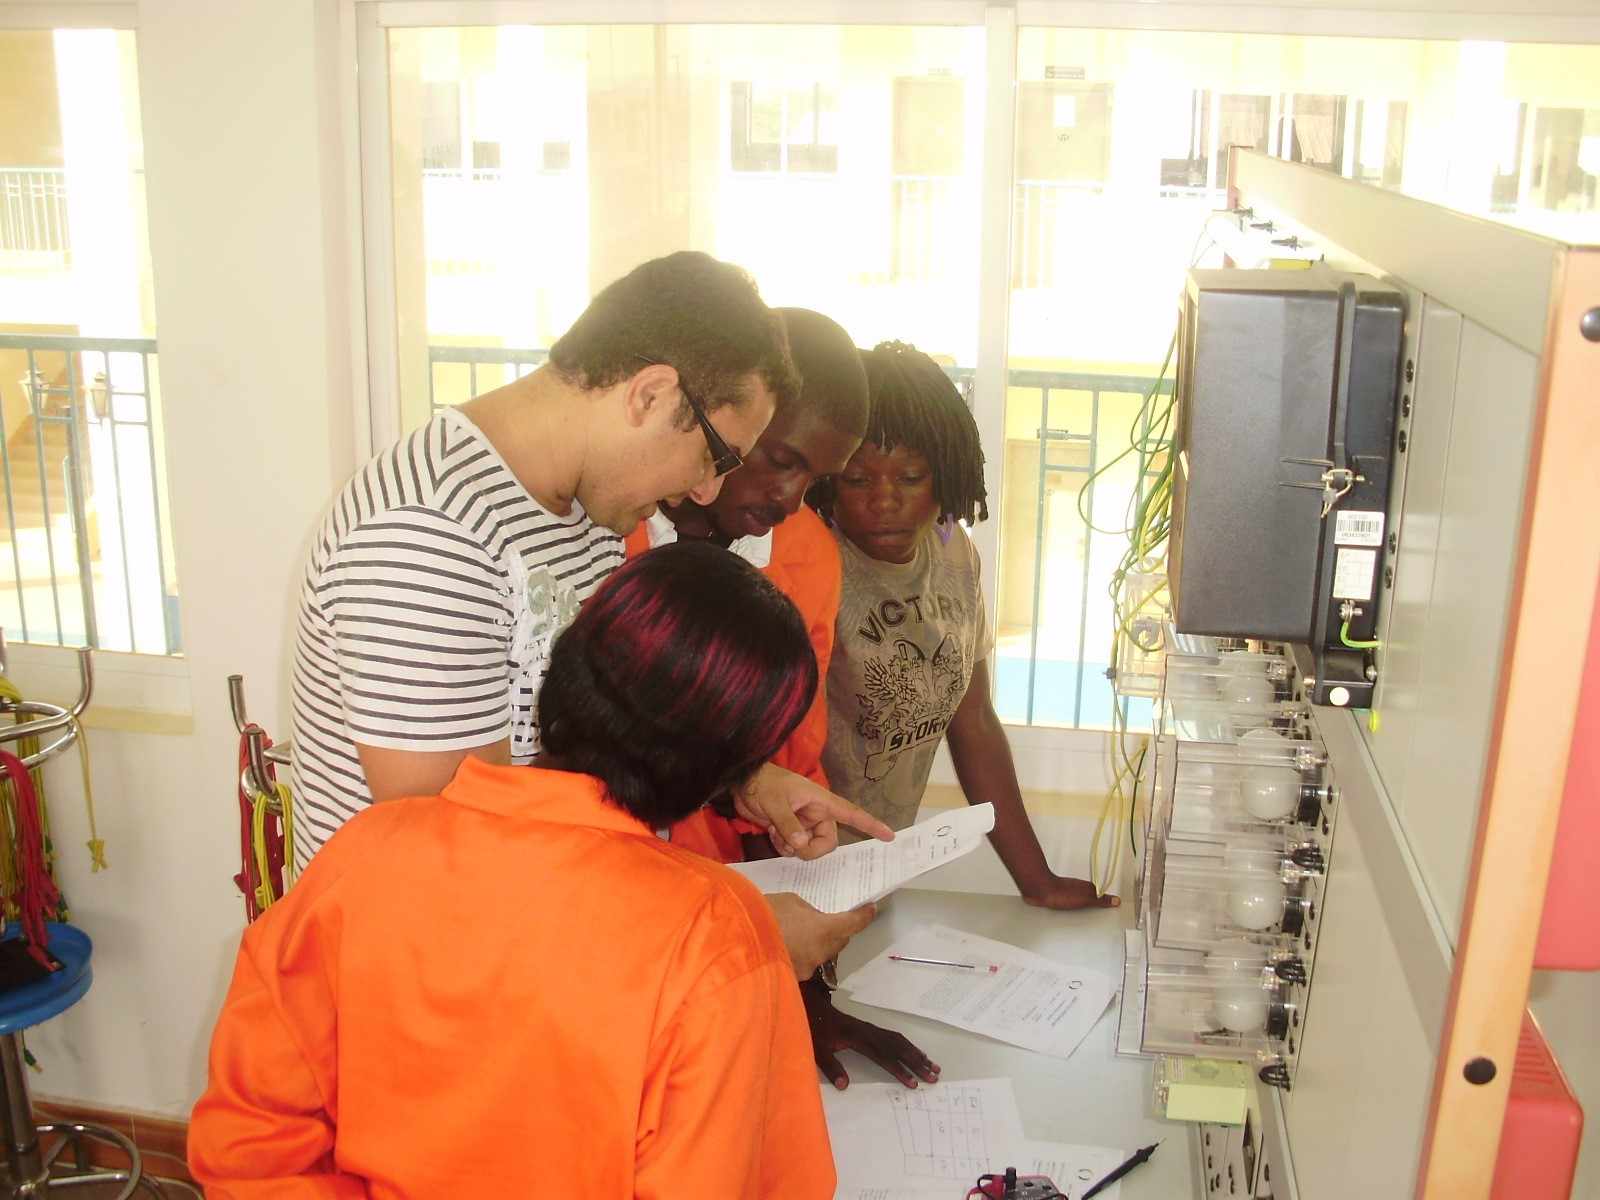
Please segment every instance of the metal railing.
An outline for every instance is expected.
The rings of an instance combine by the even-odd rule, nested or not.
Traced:
[[[1041,413],[1038,431],[1038,473],[1034,528],[1034,553],[1025,713],[1026,724],[1034,724],[1038,698],[1039,638],[1041,625],[1046,547],[1048,494],[1052,475],[1081,474],[1085,484],[1100,470],[1102,445],[1101,398],[1106,394],[1149,396],[1171,394],[1173,381],[1151,377],[1013,370],[1009,379],[1009,386],[1039,389]],[[1079,615],[1073,689],[1072,727],[1082,725],[1090,592],[1096,538],[1114,535],[1095,532],[1095,490],[1091,486],[1079,506],[1085,526],[1078,603]],[[1090,409],[1088,428],[1080,430],[1051,425],[1051,401],[1054,393],[1089,393]],[[1087,463],[1050,462],[1051,443],[1083,445],[1087,450]],[[1146,488],[1156,475],[1145,455],[1139,455],[1133,509],[1137,511]],[[1141,409],[1140,421],[1148,422],[1148,407]],[[1110,620],[1109,600],[1106,617]]]
[[[1033,548],[1029,636],[1024,702],[1025,722],[1033,724],[1038,714],[1041,683],[1039,675],[1039,636],[1044,618],[1049,496],[1052,482],[1064,475],[1080,475],[1086,480],[1098,470],[1107,444],[1115,451],[1131,430],[1103,430],[1101,397],[1108,395],[1136,396],[1172,394],[1172,381],[1142,376],[1013,369],[1008,372],[1008,388],[1038,391],[1041,417],[1037,433],[1039,473],[1034,499]],[[488,364],[513,367],[520,378],[546,360],[546,350],[501,348],[429,346],[431,411],[479,394],[479,367]],[[1072,726],[1080,725],[1083,718],[1090,602],[1096,539],[1113,535],[1084,530],[1084,556],[1078,567],[1078,625],[1072,675]],[[1052,403],[1069,394],[1089,397],[1089,419],[1084,429],[1052,424]],[[444,365],[468,367],[466,394],[442,399],[434,375]],[[1142,501],[1146,488],[1159,472],[1144,458],[1137,465],[1134,508]],[[974,369],[950,365],[944,370],[971,403]],[[1085,464],[1052,461],[1050,450],[1060,445],[1077,445],[1087,449]],[[1092,489],[1083,504],[1091,527],[1094,523],[1095,498]],[[1111,620],[1108,599],[1105,620]]]
[[[60,255],[64,260],[70,255],[70,245],[65,170],[58,168],[0,167],[0,252],[46,253]]]
[[[946,245],[954,222],[952,218],[956,187],[959,181],[956,177],[900,175],[891,179],[892,235],[890,277],[898,283],[930,283],[946,278]]]
[[[1092,181],[1020,180],[1014,186],[1012,240],[1012,287],[1018,289],[1038,289],[1056,287],[1058,248],[1069,244],[1079,218],[1074,208],[1084,199],[1098,197],[1104,192],[1104,184]]]
[[[428,347],[429,370],[428,375],[430,413],[480,395],[479,368],[483,366],[510,367],[516,379],[527,375],[548,359],[548,351],[544,349],[516,348],[435,346]],[[467,392],[458,398],[441,398],[439,365],[465,365],[468,369]]]
[[[155,445],[154,340],[0,334],[0,352],[21,353],[25,366],[20,380],[0,379],[0,464],[8,546],[0,547],[14,571],[9,589],[0,573],[0,596],[6,600],[6,624],[24,640],[170,654],[179,649],[173,598],[168,593],[159,475]],[[114,536],[113,553],[106,555],[103,539]]]

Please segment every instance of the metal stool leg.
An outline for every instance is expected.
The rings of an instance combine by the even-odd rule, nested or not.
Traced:
[[[53,1123],[37,1126],[39,1136],[59,1134],[63,1137],[45,1158],[46,1170],[54,1163],[60,1152],[70,1141],[74,1148],[79,1172],[67,1174],[50,1174],[36,1194],[46,1195],[59,1189],[64,1190],[94,1184],[123,1184],[113,1200],[129,1200],[140,1187],[151,1182],[143,1178],[140,1150],[126,1136],[104,1127],[79,1123]],[[87,1138],[115,1147],[128,1157],[129,1165],[125,1168],[89,1169],[88,1156],[83,1143]]]
[[[10,1200],[21,1200],[47,1196],[57,1189],[68,1190],[96,1184],[121,1184],[114,1200],[127,1200],[142,1187],[157,1197],[164,1196],[158,1184],[143,1178],[141,1154],[129,1138],[111,1129],[69,1121],[34,1126],[20,1035],[15,1033],[0,1038],[0,1070],[5,1092],[3,1108],[11,1181]],[[85,1142],[90,1139],[115,1147],[129,1159],[127,1168],[93,1169]],[[53,1174],[63,1153],[70,1145],[75,1173]],[[59,1135],[47,1152],[41,1150],[41,1137]]]
[[[7,1149],[14,1185],[14,1196],[33,1196],[47,1176],[47,1169],[40,1155],[38,1135],[32,1119],[31,1104],[19,1033],[13,1033],[0,1038],[0,1074],[4,1082],[6,1122],[8,1129]]]

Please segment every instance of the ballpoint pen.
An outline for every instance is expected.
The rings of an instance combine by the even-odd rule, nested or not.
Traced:
[[[956,961],[892,954],[888,956],[891,961],[917,963],[929,965],[935,965],[967,969],[976,969],[976,964],[959,962]]]
[[[1121,1179],[1135,1168],[1148,1161],[1151,1156],[1161,1143],[1158,1142],[1138,1150],[1135,1154],[1097,1182],[1083,1194],[1082,1200],[1089,1200],[1111,1184]]]

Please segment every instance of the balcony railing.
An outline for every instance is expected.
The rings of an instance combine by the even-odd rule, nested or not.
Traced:
[[[1114,698],[1104,672],[1109,663],[1095,660],[1090,652],[1091,596],[1103,595],[1108,580],[1095,575],[1096,549],[1113,536],[1086,529],[1074,508],[1069,520],[1074,529],[1051,528],[1049,494],[1068,477],[1077,476],[1075,491],[1099,468],[1106,455],[1126,444],[1128,428],[1103,428],[1103,396],[1170,395],[1172,381],[1140,376],[1012,369],[1007,380],[1014,403],[1017,391],[1036,393],[1042,418],[1036,431],[1038,475],[1031,499],[1032,520],[1028,528],[1007,528],[1002,536],[1031,539],[1031,576],[1024,580],[1002,579],[1005,592],[1027,583],[1030,615],[1024,635],[1004,637],[996,655],[995,689],[997,710],[1008,720],[1057,725],[1108,727]],[[543,349],[434,346],[429,346],[430,396],[434,410],[465,400],[533,370],[548,357]],[[1075,530],[1082,532],[1082,560],[1067,564],[1076,598],[1052,595],[1045,578],[1051,543],[1064,541]],[[1061,637],[1053,635],[1050,647],[1041,647],[1041,635],[1055,607],[1076,614],[1076,627],[1064,653]],[[1134,509],[1157,474],[1156,466],[1145,458],[1136,464]],[[1088,396],[1088,420],[1080,429],[1061,417],[1065,402],[1071,396],[1079,412]],[[947,373],[971,402],[972,367],[946,367]],[[1091,526],[1095,524],[1096,498],[1092,490],[1083,505]],[[1104,621],[1109,630],[1110,601],[1104,604]],[[998,505],[993,505],[995,519],[1004,519]],[[1064,576],[1057,562],[1054,576]]]
[[[70,248],[65,171],[58,168],[0,167],[0,252],[53,255],[65,261],[70,253]]]
[[[952,229],[959,226],[955,212],[957,178],[945,176],[917,176],[903,175],[892,178],[892,256],[890,266],[891,277],[895,282],[924,284],[942,281],[947,275],[945,244]]]
[[[11,579],[0,565],[0,615],[8,636],[22,640],[145,653],[176,653],[179,648],[176,599],[169,586],[155,431],[157,343],[153,340],[0,334],[0,360],[22,367],[18,375],[0,379],[0,477],[6,526],[0,532],[0,564],[9,560]]]

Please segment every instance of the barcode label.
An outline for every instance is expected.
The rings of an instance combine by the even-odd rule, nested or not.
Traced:
[[[1380,511],[1341,510],[1336,513],[1335,540],[1336,545],[1381,546],[1383,541],[1385,514]]]
[[[1332,595],[1335,600],[1346,599],[1361,602],[1369,601],[1372,597],[1372,588],[1378,552],[1367,549],[1347,549],[1341,548],[1336,553]]]

